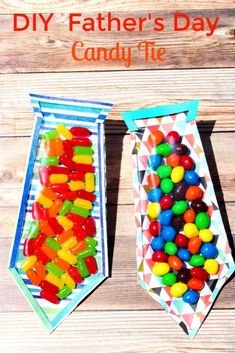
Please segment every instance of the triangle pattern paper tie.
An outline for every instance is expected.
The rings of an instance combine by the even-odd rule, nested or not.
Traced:
[[[9,269],[19,287],[49,332],[53,331],[63,320],[84,298],[108,276],[106,220],[106,189],[104,135],[104,122],[112,105],[108,103],[50,97],[30,94],[35,116],[35,123],[18,220],[10,260]]]
[[[234,271],[234,263],[218,205],[201,141],[195,120],[199,101],[191,101],[183,103],[159,107],[155,107],[122,113],[123,118],[131,133],[136,228],[137,232],[137,266],[139,283],[156,301],[160,303],[179,325],[190,337],[194,337],[208,313],[222,286]],[[189,155],[194,166],[182,170],[184,152]],[[194,202],[193,190],[197,190],[196,198],[202,198],[203,204],[200,200],[201,210]],[[207,234],[212,234],[211,239],[205,239],[203,229],[208,229]],[[176,140],[168,143],[173,130],[173,137],[180,137],[181,141]],[[165,157],[172,154],[177,155],[172,162]],[[159,135],[163,137],[163,141],[157,142],[153,140]],[[173,172],[175,167],[182,173],[181,177]],[[162,198],[169,203],[164,207]],[[181,191],[176,198],[176,188]],[[158,169],[161,165],[169,165],[165,168]],[[177,144],[184,145],[177,148]],[[165,147],[159,146],[166,143]]]

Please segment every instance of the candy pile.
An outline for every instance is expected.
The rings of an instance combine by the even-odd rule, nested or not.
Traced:
[[[69,129],[64,124],[58,124],[55,130],[49,131],[42,136],[45,150],[47,156],[40,158],[38,171],[40,182],[43,187],[32,206],[32,221],[29,229],[28,236],[24,241],[23,254],[26,258],[22,261],[21,266],[30,281],[35,285],[41,287],[40,296],[45,299],[55,304],[69,296],[78,283],[88,276],[97,272],[97,266],[95,258],[97,242],[94,238],[96,231],[95,220],[89,216],[96,198],[95,193],[95,169],[93,165],[93,154],[92,143],[89,137],[91,133],[87,128],[75,126]]]
[[[210,229],[210,217],[208,214],[208,207],[203,200],[203,192],[200,186],[200,178],[194,169],[195,165],[194,161],[189,155],[190,151],[186,145],[181,143],[181,136],[175,131],[170,132],[164,137],[162,131],[158,130],[149,135],[148,142],[155,152],[151,154],[148,160],[148,165],[151,170],[147,179],[150,190],[148,193],[148,198],[149,202],[147,210],[148,215],[152,221],[149,226],[149,231],[152,236],[151,245],[153,252],[152,259],[154,263],[151,271],[157,276],[161,276],[163,285],[171,287],[170,291],[171,297],[183,298],[183,301],[190,304],[194,304],[199,300],[200,292],[211,275],[215,275],[219,270],[219,265],[216,259],[218,255],[218,250],[213,243],[213,234]]]

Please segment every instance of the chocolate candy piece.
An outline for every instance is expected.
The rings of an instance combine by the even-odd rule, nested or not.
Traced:
[[[161,199],[160,200],[160,204],[161,210],[166,210],[172,207],[173,202],[172,198],[168,195],[163,195]]]
[[[178,215],[173,218],[171,223],[172,227],[173,227],[178,231],[180,231],[183,227],[185,223],[182,215]]]
[[[172,208],[172,212],[176,215],[181,215],[187,210],[188,206],[187,202],[183,200],[176,202]]]
[[[210,218],[208,214],[204,212],[199,212],[201,213],[198,213],[195,219],[195,223],[198,229],[202,230],[203,229],[209,228],[210,222]]]
[[[185,200],[183,199],[185,199],[185,195],[188,188],[188,186],[184,181],[180,181],[182,182],[176,184],[173,191],[173,197],[175,201]]]
[[[178,274],[177,278],[179,282],[187,283],[192,277],[189,269],[181,269],[178,273]]]
[[[192,201],[191,206],[192,209],[197,213],[202,212],[206,212],[208,211],[208,207],[205,202],[200,199]]]
[[[164,178],[161,182],[160,187],[163,193],[167,194],[171,193],[174,187],[174,184],[171,179],[167,178],[165,180]]]
[[[175,241],[176,245],[181,248],[187,248],[189,241],[189,240],[185,235],[178,233],[175,239]]]
[[[209,259],[213,259],[217,258],[218,254],[218,250],[216,246],[214,244],[210,243],[204,243],[201,247],[200,251],[201,253],[204,257],[204,258]]]
[[[161,165],[157,168],[156,173],[159,177],[163,179],[163,178],[167,178],[171,175],[172,169],[172,167],[168,165]]]
[[[171,286],[176,283],[177,277],[174,273],[168,272],[170,273],[165,274],[162,278],[162,283],[167,286]]]
[[[166,210],[160,213],[160,214],[158,218],[159,221],[161,225],[166,226],[170,224],[172,220],[173,214],[173,213],[170,209]]]
[[[203,281],[207,281],[209,279],[209,275],[203,268],[197,267],[195,267],[190,270],[191,274],[191,276],[199,279]]]
[[[179,142],[181,138],[178,132],[174,131],[170,131],[165,138],[166,142],[172,145],[173,145]]]
[[[160,223],[158,221],[154,221],[150,223],[149,227],[149,231],[152,236],[156,236],[159,235],[161,227]]]
[[[194,162],[192,158],[190,156],[186,155],[184,156],[182,156],[181,159],[181,163],[185,170],[189,170],[194,168]]]
[[[197,303],[199,299],[200,296],[198,292],[194,290],[188,290],[184,293],[183,297],[183,301],[187,303],[192,305]]]
[[[154,252],[152,256],[152,260],[156,262],[167,262],[168,260],[168,256],[164,251],[158,250]]]
[[[158,145],[156,149],[157,154],[162,156],[166,157],[171,153],[172,147],[167,143],[163,143],[159,145]]]
[[[177,144],[173,146],[172,152],[181,156],[186,155],[190,152],[189,151],[188,147],[184,144]]]

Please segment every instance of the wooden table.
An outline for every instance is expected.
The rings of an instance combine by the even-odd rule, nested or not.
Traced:
[[[231,240],[235,232],[235,179],[234,175],[235,155],[235,73],[234,18],[235,10],[234,1],[184,1],[179,2],[172,0],[160,3],[149,0],[145,2],[139,1],[81,1],[80,9],[73,0],[61,1],[51,0],[45,5],[35,5],[36,1],[26,1],[3,0],[0,6],[1,19],[0,106],[0,208],[1,212],[0,227],[1,294],[0,299],[0,352],[6,353],[49,352],[142,352],[235,352],[235,310],[234,297],[235,283],[232,279],[223,290],[197,336],[192,342],[163,310],[137,283],[135,252],[135,233],[130,142],[128,133],[120,115],[121,111],[188,100],[197,98],[201,100],[198,114],[199,128],[228,234]],[[30,92],[69,97],[101,100],[115,103],[106,124],[108,199],[108,220],[109,252],[111,269],[109,278],[97,289],[49,336],[13,281],[7,269],[7,264],[16,222],[26,160],[33,124],[33,116],[28,96]],[[169,9],[187,11],[190,15],[219,16],[221,23],[214,36],[207,38],[201,33],[173,34],[169,31],[156,38],[168,48],[169,58],[164,65],[149,65],[136,57],[133,66],[128,70],[117,64],[78,64],[72,61],[69,52],[70,44],[80,35],[84,35],[84,40],[94,45],[101,43],[111,45],[120,38],[113,34],[105,35],[101,34],[85,35],[78,32],[72,34],[62,28],[66,15],[56,15],[53,29],[47,33],[11,33],[12,12],[40,12],[87,11],[91,14],[101,10],[126,11],[136,16],[141,15],[146,7],[150,11],[162,10],[161,14],[169,17]],[[152,32],[148,28],[142,36],[135,32],[130,35],[121,32],[120,41],[124,44],[133,45],[140,37],[153,38]]]

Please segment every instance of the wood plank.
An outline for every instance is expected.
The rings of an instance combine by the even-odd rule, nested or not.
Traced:
[[[77,2],[73,0],[49,0],[45,2],[39,2],[36,0],[31,0],[30,2],[26,0],[19,1],[15,0],[2,0],[0,6],[0,14],[7,14],[17,12],[30,13],[47,12],[52,12],[56,13],[63,12],[75,12],[114,11],[133,11],[133,9],[138,9],[138,11],[156,11],[156,5],[154,1],[148,0],[143,1],[139,0],[122,1],[116,0],[103,0],[99,1],[95,0],[81,0]],[[157,10],[166,10],[170,9],[174,10],[209,9],[234,9],[234,0],[227,0],[222,2],[219,0],[210,1],[196,0],[192,3],[192,1],[188,0],[176,1],[178,0],[170,0],[166,2],[161,0],[157,2]]]
[[[234,329],[235,331],[235,310],[213,310],[203,325],[196,338],[192,341],[185,335],[181,329],[166,313],[157,311],[123,311],[99,312],[95,311],[87,313],[85,312],[74,312],[60,325],[52,335],[48,335],[41,326],[39,320],[34,313],[12,313],[0,313],[0,329],[1,349],[3,353],[15,352],[24,353],[34,352],[37,353],[43,353],[49,349],[50,352],[67,353],[73,352],[79,346],[79,352],[87,352],[94,351],[98,353],[151,353],[155,352],[196,353],[202,353],[206,351],[211,353],[226,352],[234,352],[235,344]],[[17,329],[12,332],[12,322]]]
[[[47,33],[41,29],[35,32],[29,31],[12,32],[12,15],[1,16],[1,25],[0,29],[1,41],[1,53],[0,72],[4,73],[78,71],[117,70],[146,69],[156,70],[166,68],[191,68],[234,67],[234,56],[235,52],[234,39],[234,21],[235,9],[217,10],[195,10],[186,12],[190,18],[209,17],[214,22],[216,17],[219,17],[219,24],[213,35],[206,37],[207,27],[202,32],[184,31],[173,31],[173,11],[152,12],[152,18],[159,17],[165,18],[165,30],[157,33],[153,29],[154,25],[152,20],[147,21],[143,31],[136,30],[132,32],[122,30],[118,32],[114,30],[106,33],[96,30],[92,33],[83,31],[79,25],[72,32],[69,31],[68,14],[60,14],[54,15],[51,27]],[[108,49],[114,48],[118,40],[121,47],[127,47],[132,48],[132,57],[129,64],[125,65],[124,61],[109,60],[105,61],[102,55],[101,61],[77,61],[72,58],[71,50],[73,43],[80,39],[84,44],[84,48],[93,47],[104,47]],[[150,41],[155,41],[155,48],[165,47],[166,52],[164,61],[145,60],[144,50],[138,51],[138,43],[146,39]],[[114,14],[122,19],[131,16],[136,17],[149,15],[145,12],[137,12],[131,13],[118,12]],[[79,57],[84,56],[84,49],[79,48],[75,51]],[[85,16],[96,16],[97,12],[82,15]]]
[[[68,73],[13,75],[0,75],[0,85],[2,89],[0,97],[0,119],[1,125],[0,136],[31,136],[33,124],[33,116],[28,94],[30,92],[52,95],[105,101],[114,103],[106,124],[106,132],[112,134],[126,133],[126,127],[121,118],[120,112],[135,109],[143,108],[151,106],[169,104],[197,98],[201,100],[197,119],[204,121],[201,130],[210,130],[214,124],[213,131],[235,131],[235,69],[211,70],[207,69],[190,70],[119,72]],[[97,91],[97,82],[100,87]]]

